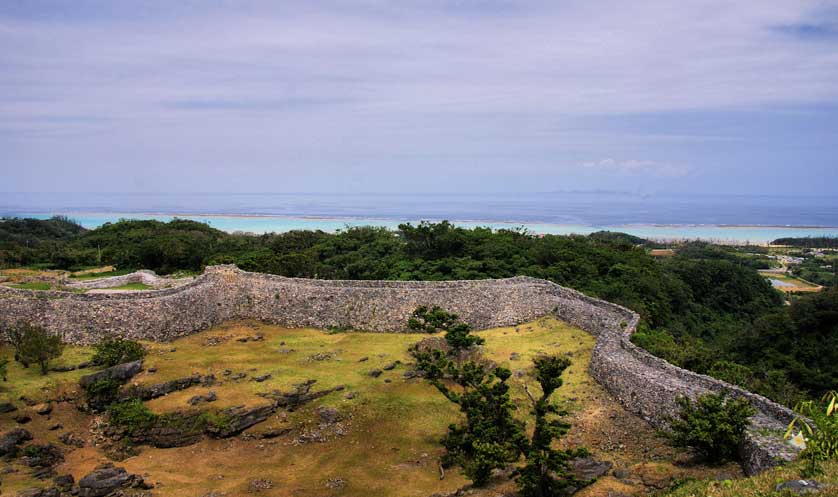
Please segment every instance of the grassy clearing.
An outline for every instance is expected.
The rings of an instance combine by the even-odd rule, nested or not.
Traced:
[[[795,277],[785,274],[760,271],[760,274],[767,279],[779,282],[779,284],[774,284],[772,281],[774,288],[783,292],[814,292],[821,291],[823,287],[816,285]]]
[[[800,478],[800,468],[796,463],[787,466],[773,469],[753,477],[736,480],[708,481],[694,481],[686,482],[676,490],[666,494],[666,497],[787,497],[797,494],[779,492],[774,489],[779,483]],[[833,497],[838,495],[838,488],[836,484],[838,480],[838,462],[824,463],[824,473],[816,478],[819,482],[832,482],[832,487],[814,495],[825,497]]]
[[[113,268],[113,266],[106,266],[106,267],[90,269],[82,271],[75,272],[70,275],[70,278],[76,280],[87,280],[124,275],[134,271],[130,269],[122,269],[118,270]]]
[[[345,384],[346,390],[328,395],[293,412],[280,412],[240,436],[225,440],[205,440],[188,447],[169,449],[142,448],[139,455],[118,463],[134,473],[149,474],[150,481],[163,483],[154,493],[174,497],[195,497],[213,491],[236,495],[246,494],[249,481],[259,478],[272,479],[275,488],[259,493],[268,496],[425,496],[438,492],[451,492],[467,483],[455,468],[440,481],[437,462],[442,452],[439,443],[449,424],[460,420],[458,409],[422,380],[402,377],[409,367],[408,346],[428,335],[418,334],[330,333],[313,329],[291,329],[245,322],[225,325],[166,344],[149,343],[146,370],[132,380],[138,384],[158,383],[196,373],[215,374],[221,383],[210,388],[195,387],[148,402],[147,406],[158,414],[187,408],[190,397],[215,390],[218,400],[202,408],[217,409],[237,405],[255,406],[265,402],[257,393],[291,389],[294,383],[315,378],[314,391]],[[541,353],[566,354],[573,362],[554,400],[571,412],[573,428],[562,444],[588,447],[595,456],[649,478],[710,478],[719,473],[739,475],[737,467],[714,469],[676,466],[673,462],[685,454],[668,446],[647,424],[625,412],[589,375],[587,369],[595,339],[586,333],[549,317],[528,324],[477,332],[486,339],[484,354],[513,371],[512,390],[520,418],[531,421],[523,385],[536,383],[528,375],[533,357]],[[0,400],[16,400],[21,394],[41,399],[75,389],[79,377],[89,371],[53,373],[46,377],[12,364],[10,381],[0,387]],[[38,442],[54,440],[62,431],[72,431],[89,439],[96,419],[80,414],[70,403],[58,403],[49,421],[33,413],[29,426]],[[297,443],[300,432],[319,428],[315,408],[333,405],[344,415],[345,436],[329,435],[325,442]],[[90,446],[69,451],[59,472],[72,474],[78,479],[106,459],[102,451]],[[626,483],[609,476],[577,494],[583,497],[606,496],[616,491],[643,496],[647,488],[638,482]],[[22,466],[19,472],[4,476],[3,489],[10,492],[36,483]],[[92,355],[89,348],[68,347],[60,363],[78,363]],[[251,435],[273,428],[292,428],[290,435],[264,441]],[[374,379],[368,373],[397,361],[402,363]],[[327,482],[337,477],[349,483],[339,491],[327,487]],[[48,423],[61,422],[66,428],[57,432],[46,430]],[[0,415],[1,426],[14,426],[9,414]],[[222,372],[247,373],[245,378],[233,380]],[[253,381],[252,377],[271,373],[272,377],[262,382]],[[11,351],[0,346],[0,357],[10,357]],[[261,341],[238,341],[262,334]]]
[[[107,290],[150,290],[154,289],[154,287],[138,282],[135,283],[128,283],[123,285],[112,287],[105,288]]]
[[[52,284],[48,282],[32,281],[34,282],[14,283],[7,284],[7,286],[14,288],[20,289],[33,290],[37,290],[44,291],[52,289]]]

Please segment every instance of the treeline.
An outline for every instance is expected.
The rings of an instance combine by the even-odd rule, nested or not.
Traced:
[[[777,245],[782,245],[805,248],[838,248],[838,237],[830,237],[794,237],[780,238],[773,241],[772,244]]]
[[[11,218],[0,218],[0,268],[4,267],[27,266],[39,263],[53,263],[67,247],[69,242],[78,238],[87,231],[81,226],[65,217],[55,217],[46,220]]]
[[[598,233],[588,236],[539,236],[520,230],[462,229],[447,222],[400,225],[398,231],[372,227],[350,228],[334,234],[315,230],[261,235],[228,234],[197,222],[177,220],[167,223],[155,221],[121,221],[89,231],[82,230],[43,252],[21,246],[17,239],[0,238],[0,250],[6,251],[6,261],[16,260],[69,268],[111,263],[121,269],[148,268],[164,274],[180,270],[198,271],[209,264],[234,263],[243,269],[295,277],[336,279],[431,280],[499,278],[523,275],[546,279],[628,307],[642,315],[642,324],[635,338],[642,346],[676,364],[738,383],[789,405],[807,395],[819,395],[838,384],[838,362],[823,344],[835,342],[838,324],[829,312],[838,313],[838,306],[833,293],[801,298],[792,307],[783,306],[780,294],[755,270],[762,262],[716,246],[693,242],[677,249],[675,257],[651,258],[644,240],[618,233]],[[817,327],[795,321],[791,313],[813,302],[818,302]],[[781,323],[789,341],[760,339],[775,322]]]

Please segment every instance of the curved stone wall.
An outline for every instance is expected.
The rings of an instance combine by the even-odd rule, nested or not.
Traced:
[[[181,286],[190,282],[193,278],[178,278],[160,277],[154,271],[148,270],[141,270],[123,275],[75,281],[67,279],[66,287],[74,289],[86,290],[95,289],[108,289],[134,283],[140,283],[156,289],[169,288]]]
[[[592,376],[627,408],[656,426],[665,426],[667,418],[677,411],[676,399],[683,395],[694,397],[705,392],[727,390],[736,396],[748,398],[758,410],[743,450],[746,471],[751,474],[794,457],[794,450],[782,442],[781,434],[794,413],[769,400],[720,381],[676,367],[633,345],[630,339],[640,317],[632,311],[543,280],[521,277],[499,280],[427,282],[305,280],[241,271],[233,266],[214,266],[190,283],[178,288],[128,294],[79,294],[67,292],[40,292],[0,287],[0,326],[24,319],[44,326],[70,343],[90,344],[107,335],[165,342],[233,319],[248,318],[295,327],[343,327],[382,332],[404,331],[407,318],[418,305],[439,305],[455,312],[477,329],[522,323],[550,313],[593,334],[597,339],[590,366]]]

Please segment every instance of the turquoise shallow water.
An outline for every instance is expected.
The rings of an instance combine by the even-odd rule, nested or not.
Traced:
[[[600,230],[619,231],[645,238],[659,240],[699,239],[723,242],[747,242],[764,244],[781,237],[838,236],[838,227],[834,228],[694,225],[623,225],[589,226],[578,224],[562,224],[523,222],[496,222],[452,221],[457,225],[465,227],[485,226],[495,229],[507,229],[521,227],[538,234],[588,234]],[[339,219],[317,218],[301,218],[277,216],[173,215],[160,214],[110,213],[106,214],[65,212],[64,214],[88,228],[93,228],[122,219],[152,219],[167,221],[177,218],[195,220],[227,232],[248,232],[252,233],[285,232],[293,230],[320,230],[332,232],[354,226],[378,226],[396,229],[404,220],[349,218]],[[49,218],[53,213],[15,213],[19,217]],[[415,224],[419,220],[411,220]]]
[[[412,194],[232,193],[6,193],[0,194],[0,216],[32,216],[44,218],[56,214],[66,215],[91,228],[123,218],[168,220],[176,216],[205,222],[221,230],[260,233],[307,229],[333,232],[348,226],[372,225],[393,228],[406,221],[447,219],[461,226],[488,226],[494,228],[524,227],[533,232],[547,234],[585,234],[600,230],[622,231],[650,239],[699,239],[765,243],[781,237],[838,235],[838,195],[829,197],[644,194],[620,192],[585,192]]]

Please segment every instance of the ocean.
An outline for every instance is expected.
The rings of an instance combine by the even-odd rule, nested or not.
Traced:
[[[319,229],[332,232],[350,226],[373,225],[393,228],[404,222],[449,220],[460,226],[487,226],[495,228],[523,227],[535,233],[566,234],[572,233],[585,234],[600,230],[621,231],[652,239],[698,239],[763,243],[785,236],[838,236],[838,196],[830,197],[639,194],[608,192],[546,192],[542,193],[418,194],[238,194],[196,193],[192,194],[54,193],[0,193],[0,216],[48,218],[53,215],[66,215],[89,229],[121,219],[152,219],[167,220],[177,217],[197,220],[228,232],[282,232],[297,229]]]

